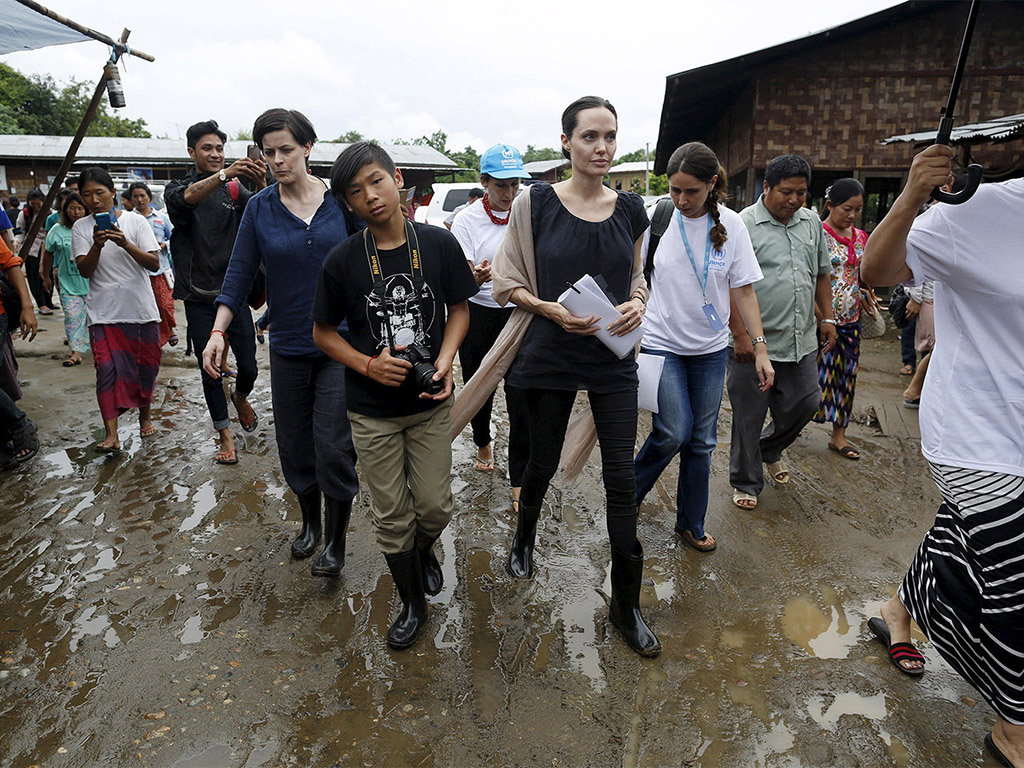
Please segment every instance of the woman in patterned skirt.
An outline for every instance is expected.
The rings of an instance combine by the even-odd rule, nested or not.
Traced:
[[[923,673],[923,657],[909,643],[912,616],[946,661],[979,692],[998,714],[994,730],[984,738],[987,748],[1001,765],[1024,768],[1024,396],[1020,384],[1024,370],[1024,274],[1019,262],[1024,233],[1024,179],[982,185],[968,203],[934,206],[915,220],[916,211],[949,176],[951,149],[934,144],[915,158],[906,187],[886,217],[869,238],[861,274],[871,285],[935,281],[936,345],[920,408],[922,449],[944,500],[898,592],[868,625],[888,645],[891,661],[905,674]]]
[[[858,460],[861,453],[847,441],[846,431],[851,417],[860,349],[860,309],[862,302],[873,302],[873,294],[861,285],[859,267],[868,234],[854,226],[862,211],[865,195],[863,184],[854,178],[845,178],[837,181],[827,190],[825,203],[828,214],[823,224],[827,244],[832,264],[831,282],[837,342],[830,350],[818,352],[818,372],[822,398],[820,406],[813,418],[817,423],[833,422],[833,431],[827,447],[848,459]]]

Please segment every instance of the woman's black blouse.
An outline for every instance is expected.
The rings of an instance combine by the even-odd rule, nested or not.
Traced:
[[[530,187],[534,246],[539,298],[545,301],[556,301],[569,285],[586,274],[603,277],[616,305],[628,301],[635,255],[634,244],[650,225],[640,197],[633,192],[619,192],[615,209],[610,217],[600,222],[589,222],[578,218],[566,209],[550,185],[536,184]],[[637,388],[636,364],[632,355],[621,361],[595,337],[570,334],[553,321],[537,314],[529,325],[518,354],[508,374],[508,385],[523,389],[588,390],[601,394]],[[601,325],[608,325],[614,318],[601,318]]]

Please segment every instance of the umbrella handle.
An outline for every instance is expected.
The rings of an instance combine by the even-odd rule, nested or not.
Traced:
[[[977,190],[982,180],[983,172],[983,166],[974,162],[968,167],[967,171],[968,179],[965,188],[956,193],[949,193],[944,191],[937,187],[932,191],[931,196],[936,201],[955,205],[967,202],[974,194]]]

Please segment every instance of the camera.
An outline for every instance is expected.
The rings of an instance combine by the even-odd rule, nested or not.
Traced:
[[[391,349],[391,356],[395,358],[405,360],[412,364],[410,375],[417,389],[428,394],[435,395],[441,392],[444,386],[444,380],[433,380],[437,370],[433,364],[429,349],[421,344],[412,343],[401,350]]]

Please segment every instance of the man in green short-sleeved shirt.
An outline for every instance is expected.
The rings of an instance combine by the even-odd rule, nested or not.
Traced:
[[[727,367],[727,387],[733,410],[730,476],[736,506],[752,510],[764,485],[762,461],[777,484],[785,484],[790,476],[781,461],[781,452],[793,442],[816,411],[820,402],[816,360],[820,333],[822,350],[832,349],[836,338],[830,283],[831,264],[820,219],[804,206],[811,175],[810,165],[798,155],[784,155],[771,160],[766,170],[763,196],[740,214],[749,232],[764,279],[754,284],[764,327],[764,338],[750,339],[737,311],[732,313],[730,326],[733,336]],[[776,373],[774,387],[766,392],[759,391],[752,345],[764,342]],[[765,428],[764,419],[770,410],[772,420]],[[818,323],[815,314],[816,303],[821,317]]]

